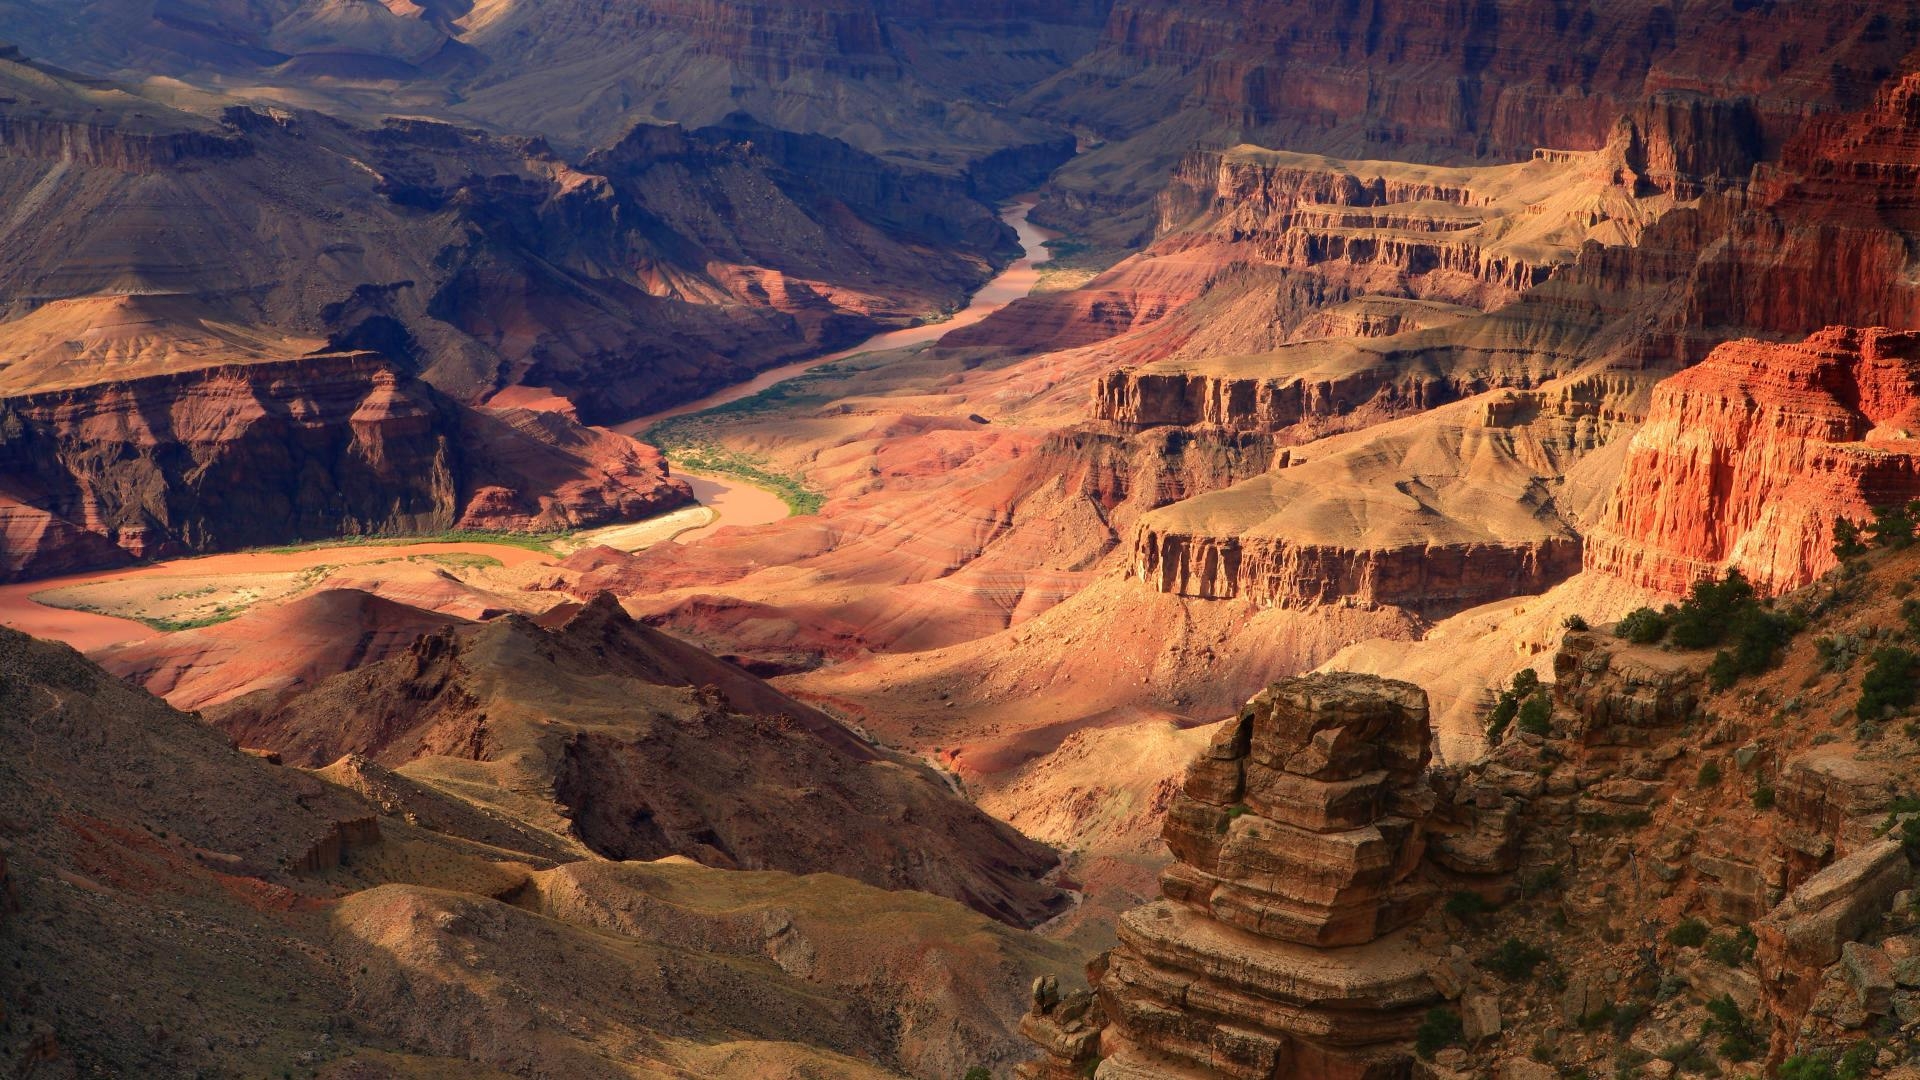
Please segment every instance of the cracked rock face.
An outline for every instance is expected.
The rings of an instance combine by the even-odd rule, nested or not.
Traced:
[[[1164,899],[1126,914],[1097,988],[1108,1019],[1100,1077],[1154,1076],[1196,1066],[1237,1078],[1386,1076],[1406,1066],[1407,1041],[1425,1009],[1443,996],[1429,972],[1433,964],[1403,929],[1427,909],[1432,892],[1417,875],[1434,798],[1424,776],[1430,753],[1426,695],[1412,684],[1338,672],[1287,679],[1258,694],[1193,765],[1171,809],[1164,835],[1178,861],[1162,876]]]

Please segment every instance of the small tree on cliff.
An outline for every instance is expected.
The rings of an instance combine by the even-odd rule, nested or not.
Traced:
[[[1910,545],[1915,537],[1916,515],[1920,513],[1920,499],[1906,504],[1895,504],[1876,507],[1874,511],[1874,521],[1866,528],[1880,546],[1895,549],[1902,549]]]
[[[1832,550],[1835,557],[1843,561],[1864,555],[1869,550],[1863,541],[1860,527],[1849,519],[1842,517],[1835,520],[1832,531]]]
[[[1544,692],[1535,669],[1528,668],[1521,671],[1514,676],[1507,688],[1501,690],[1489,714],[1486,728],[1488,740],[1497,745],[1508,728],[1522,711],[1523,705]]]

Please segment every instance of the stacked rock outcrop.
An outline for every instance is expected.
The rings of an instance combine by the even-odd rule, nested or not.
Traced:
[[[1193,1067],[1244,1080],[1376,1077],[1406,1066],[1412,1035],[1426,1009],[1444,996],[1429,970],[1435,966],[1404,929],[1427,910],[1431,889],[1418,874],[1434,797],[1424,777],[1431,750],[1425,694],[1410,684],[1354,674],[1323,674],[1282,680],[1254,698],[1191,768],[1169,811],[1164,836],[1177,861],[1162,875],[1163,899],[1127,914],[1119,925],[1120,944],[1096,971],[1096,992],[1107,1019],[1098,1076],[1110,1080],[1182,1075]]]

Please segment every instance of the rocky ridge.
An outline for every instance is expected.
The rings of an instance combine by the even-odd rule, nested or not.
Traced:
[[[0,629],[0,729],[17,752],[0,760],[0,957],[12,973],[0,1020],[0,1064],[21,1076],[208,1072],[237,1075],[506,1076],[541,1071],[578,1075],[942,1077],[1018,1055],[1013,1022],[1035,973],[1072,961],[1072,951],[1020,933],[943,898],[875,889],[828,873],[726,872],[680,860],[612,864],[515,816],[353,757],[313,774],[231,746],[219,732],[100,671],[67,649]],[[951,977],[921,978],[930,963]]]
[[[351,753],[561,835],[608,859],[651,860],[677,855],[721,868],[835,872],[885,888],[913,888],[953,898],[1014,925],[1031,925],[1058,911],[1069,898],[1045,879],[1057,857],[953,796],[943,779],[913,760],[873,745],[817,709],[799,703],[739,668],[631,619],[608,593],[542,618],[552,630],[518,614],[417,636],[405,650],[308,684],[265,688],[208,709],[210,720],[243,745],[273,751],[292,764],[319,768]],[[148,655],[142,664],[163,678],[169,666]],[[251,674],[236,656],[234,678]]]

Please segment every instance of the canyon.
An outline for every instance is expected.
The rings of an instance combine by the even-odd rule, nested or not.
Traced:
[[[1907,1080],[1919,1069],[1913,516],[1920,505],[1920,20],[1884,2],[1280,3],[601,0],[174,0],[148,5],[1,0],[0,269],[0,627],[0,682],[0,967],[28,977],[0,994],[0,1066],[34,1075],[951,1077],[1373,1080],[1718,1075]]]

